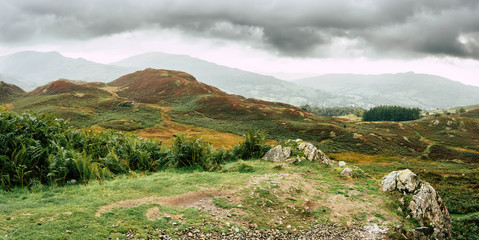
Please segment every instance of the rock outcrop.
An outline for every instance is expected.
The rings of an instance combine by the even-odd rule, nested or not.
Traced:
[[[296,155],[292,156],[292,151],[291,147],[283,147],[279,145],[269,150],[261,159],[271,161],[278,162],[300,162],[304,160],[315,161],[319,161],[324,164],[332,166],[337,164],[337,162],[332,160],[328,158],[326,154],[312,144],[313,143],[305,142],[300,139],[294,140],[295,146],[301,153]]]
[[[289,158],[291,154],[291,148],[289,147],[282,148],[281,144],[271,149],[264,155],[262,159],[264,160],[276,162],[282,162]]]
[[[352,169],[348,167],[347,167],[343,169],[340,174],[341,176],[352,177],[354,173]]]
[[[420,223],[421,227],[412,234],[413,236],[422,235],[426,235],[422,229],[432,227],[432,238],[439,239],[451,239],[451,217],[444,203],[439,195],[429,183],[421,180],[418,176],[408,169],[400,171],[394,171],[384,177],[382,183],[382,191],[392,191],[397,190],[405,195],[412,194],[412,200],[408,203],[404,201],[404,196],[402,199],[403,204],[407,206],[410,212],[410,216],[416,219]]]
[[[298,149],[304,154],[306,158],[310,161],[318,160],[327,165],[334,165],[337,163],[336,162],[328,158],[321,150],[317,148],[312,144],[308,142],[305,142],[300,139],[297,139],[296,142],[298,145]]]

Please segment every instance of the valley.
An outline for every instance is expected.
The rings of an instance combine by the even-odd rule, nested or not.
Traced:
[[[12,193],[4,192],[0,232],[19,238],[29,238],[18,230],[30,224],[37,228],[33,234],[45,234],[46,228],[53,238],[81,238],[90,234],[103,237],[133,236],[137,238],[170,234],[188,234],[189,229],[201,229],[200,234],[212,234],[216,231],[234,232],[238,229],[277,229],[293,234],[305,229],[314,229],[313,225],[333,225],[332,234],[350,234],[344,228],[358,228],[359,233],[366,234],[365,227],[378,226],[375,234],[393,236],[392,226],[399,224],[406,228],[411,228],[390,205],[396,204],[394,199],[378,189],[382,177],[392,171],[408,168],[435,187],[453,216],[453,234],[465,234],[467,226],[476,221],[479,204],[479,120],[475,106],[466,107],[466,113],[424,117],[418,120],[403,122],[364,122],[342,118],[318,116],[288,104],[254,99],[226,93],[217,88],[198,81],[194,76],[184,72],[149,68],[125,75],[111,82],[103,83],[74,81],[63,79],[46,84],[26,93],[11,85],[2,85],[3,92],[7,93],[2,111],[53,114],[58,118],[68,119],[74,128],[80,128],[95,132],[121,131],[155,141],[165,146],[174,147],[178,135],[186,134],[210,143],[215,151],[233,149],[245,140],[245,134],[251,131],[267,132],[265,146],[281,144],[299,138],[312,143],[334,160],[361,167],[367,175],[357,178],[344,178],[339,174],[345,167],[328,167],[315,162],[289,163],[271,163],[253,158],[219,163],[220,171],[206,172],[201,168],[165,168],[157,172],[127,171],[106,181],[91,179],[91,183],[78,185],[69,183],[64,186],[30,184],[27,188],[14,187]],[[168,196],[181,198],[182,194],[198,194],[199,201],[169,204]],[[127,206],[125,207],[106,207],[105,213],[93,218],[103,206]],[[273,204],[265,213],[257,204]],[[247,194],[259,194],[255,203],[248,199]],[[57,212],[57,204],[64,206],[65,212]],[[288,209],[285,218],[278,218],[284,209]],[[15,204],[10,199],[27,197]],[[262,213],[273,222],[260,218]],[[360,239],[366,235],[349,236]],[[83,198],[92,200],[82,204]],[[60,229],[54,230],[59,223]]]

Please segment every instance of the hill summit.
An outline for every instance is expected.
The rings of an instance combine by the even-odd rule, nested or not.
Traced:
[[[190,74],[178,71],[166,70],[162,70],[147,68],[147,69],[126,75],[108,84],[111,87],[117,88],[116,93],[121,97],[131,99],[143,103],[158,104],[164,106],[178,107],[179,106],[189,106],[191,111],[198,112],[212,118],[216,118],[227,115],[229,117],[241,115],[246,116],[263,116],[261,117],[273,116],[285,112],[294,115],[303,117],[311,114],[304,111],[297,107],[288,104],[264,101],[255,99],[244,98],[242,96],[226,93],[215,87],[199,82]]]

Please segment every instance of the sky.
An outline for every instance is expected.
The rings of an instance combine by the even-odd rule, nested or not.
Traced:
[[[413,72],[437,75],[479,87],[479,0],[403,0],[399,1],[383,0],[227,0],[91,0],[73,1],[51,0],[0,0],[0,57],[20,51],[57,51],[67,57],[82,58],[97,62],[108,63],[146,52],[160,52],[188,55],[231,67],[275,76],[286,80],[331,73],[379,74],[385,73]]]

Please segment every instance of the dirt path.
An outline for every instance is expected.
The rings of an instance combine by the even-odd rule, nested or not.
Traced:
[[[210,211],[216,213],[220,215],[228,215],[227,211],[221,208],[216,207],[213,203],[212,199],[215,197],[223,196],[227,197],[232,195],[231,192],[225,191],[219,191],[213,189],[209,190],[194,192],[189,192],[184,194],[172,196],[154,196],[138,199],[133,199],[125,200],[117,202],[104,206],[100,207],[94,217],[100,217],[102,213],[108,212],[116,208],[127,208],[136,207],[145,204],[157,204],[166,206],[189,207],[193,207],[202,210]]]

